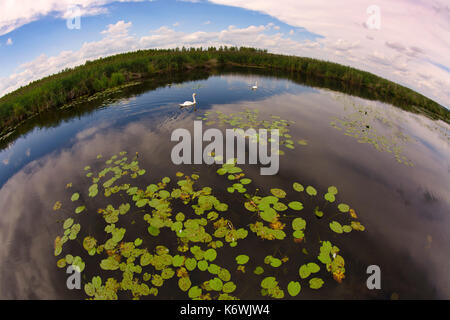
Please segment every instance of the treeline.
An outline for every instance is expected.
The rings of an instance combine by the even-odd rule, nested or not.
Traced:
[[[196,68],[213,68],[217,66],[227,64],[268,68],[276,69],[298,74],[342,81],[350,86],[361,87],[374,91],[381,99],[398,105],[405,109],[413,111],[423,110],[433,117],[442,119],[450,123],[450,112],[437,103],[412,90],[372,74],[339,64],[308,58],[271,54],[264,50],[249,48],[223,47],[217,48],[180,48],[164,50],[141,50],[112,56],[92,61],[88,61],[83,65],[73,68],[64,70],[58,73],[33,82],[0,98],[0,123],[2,128],[0,134],[23,120],[46,110],[58,108],[80,97],[86,96],[139,79],[157,77],[159,73],[183,71]]]

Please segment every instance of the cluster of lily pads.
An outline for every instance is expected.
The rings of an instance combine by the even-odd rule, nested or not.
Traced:
[[[268,129],[266,130],[279,129],[279,144],[289,149],[295,149],[295,144],[293,138],[289,133],[289,126],[296,122],[292,120],[281,119],[279,116],[273,115],[268,119],[260,119],[258,109],[246,109],[243,111],[227,114],[220,111],[207,111],[202,116],[198,116],[197,119],[200,120],[205,121],[205,125],[211,126],[212,125],[227,126],[233,129],[239,129],[246,130],[251,128],[257,131],[260,129]],[[305,146],[309,143],[304,139],[300,139],[296,142],[301,146]],[[258,141],[258,135],[256,132],[255,137],[251,137],[255,142]],[[284,150],[278,150],[280,155],[284,154]]]
[[[355,210],[343,203],[336,205],[336,217],[324,215],[324,206],[337,203],[337,188],[332,185],[322,197],[316,188],[295,182],[290,192],[277,188],[270,188],[270,195],[259,195],[255,184],[233,160],[218,167],[217,172],[218,176],[226,176],[229,184],[228,192],[237,192],[232,208],[215,194],[210,186],[198,187],[200,175],[178,172],[172,177],[165,177],[148,185],[132,184],[133,180],[146,181],[147,170],[140,168],[137,154],[130,159],[126,152],[121,152],[104,161],[100,154],[95,163],[83,168],[90,185],[84,190],[79,190],[69,182],[66,187],[70,192],[67,201],[57,201],[52,208],[66,217],[61,221],[63,234],[56,237],[54,247],[58,268],[64,268],[68,265],[76,266],[80,272],[95,274],[84,285],[84,291],[89,299],[115,299],[126,297],[137,299],[147,296],[157,296],[163,286],[177,286],[181,293],[192,299],[239,299],[238,286],[232,278],[246,272],[246,266],[255,265],[253,276],[260,278],[262,296],[284,299],[286,289],[290,296],[297,296],[301,289],[301,282],[306,280],[310,289],[316,290],[324,285],[325,280],[316,275],[320,269],[320,262],[338,283],[345,278],[344,258],[338,254],[339,249],[328,241],[323,241],[317,256],[317,262],[309,261],[297,267],[299,271],[287,285],[277,279],[274,270],[284,268],[293,263],[288,257],[276,254],[268,255],[261,261],[256,261],[249,252],[239,251],[239,244],[251,236],[258,236],[263,241],[294,241],[298,247],[299,254],[307,252],[305,239],[309,237],[307,226],[314,223],[325,223],[337,235],[355,230],[363,231],[364,227],[358,222]],[[83,215],[100,219],[104,223],[103,233],[91,235],[92,225],[82,226]],[[233,214],[253,214],[253,222],[248,225],[235,225]],[[218,262],[218,257],[231,251],[235,258],[221,266]],[[304,201],[317,201],[315,212],[305,212]],[[137,234],[129,230],[145,223],[145,232]],[[74,256],[80,250],[85,253]]]
[[[413,166],[413,162],[406,157],[403,153],[405,144],[412,141],[412,138],[394,126],[393,122],[378,110],[370,106],[364,106],[356,105],[353,101],[352,106],[354,111],[340,118],[334,117],[330,123],[332,127],[338,130],[343,131],[345,135],[355,138],[360,143],[369,143],[379,151],[385,152],[393,154],[397,162],[409,166]],[[382,130],[390,133],[380,133],[377,128],[381,124]]]

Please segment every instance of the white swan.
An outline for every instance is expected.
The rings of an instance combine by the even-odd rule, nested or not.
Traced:
[[[192,98],[193,96],[193,101],[186,101],[182,104],[178,104],[181,106],[179,107],[185,107],[192,106],[196,104],[196,98],[195,100],[196,94],[197,93],[193,93]]]
[[[252,90],[254,90],[258,89],[257,82],[258,81],[256,81],[254,86],[252,86]]]

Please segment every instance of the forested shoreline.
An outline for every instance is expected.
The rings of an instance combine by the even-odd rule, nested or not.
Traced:
[[[230,65],[253,67],[278,70],[301,76],[315,77],[327,80],[339,81],[346,85],[372,92],[377,99],[394,104],[406,110],[424,113],[433,118],[450,123],[450,112],[434,101],[410,89],[370,73],[335,63],[309,58],[271,54],[264,50],[249,48],[223,47],[217,48],[185,48],[149,50],[142,50],[120,54],[92,61],[88,61],[83,65],[64,70],[58,73],[33,82],[0,98],[0,136],[21,122],[35,115],[48,110],[57,109],[81,97],[88,96],[138,80],[155,78],[162,73],[169,72],[178,72],[202,68],[212,70],[219,66]]]

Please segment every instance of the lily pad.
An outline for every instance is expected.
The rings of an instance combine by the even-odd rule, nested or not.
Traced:
[[[310,186],[307,186],[306,191],[308,195],[313,196],[317,195],[317,191],[314,187]]]
[[[298,211],[302,210],[303,208],[303,204],[301,202],[297,201],[293,201],[288,204],[288,206],[292,209]]]
[[[240,255],[236,257],[236,261],[237,263],[242,265],[247,263],[249,260],[249,256],[245,255]]]
[[[294,297],[298,295],[301,290],[301,286],[299,282],[295,281],[290,281],[287,288],[290,295]]]

